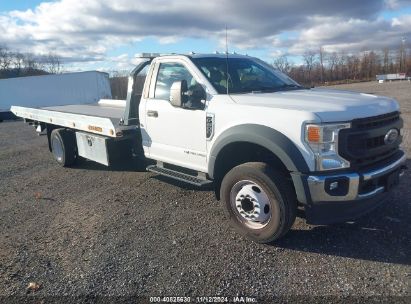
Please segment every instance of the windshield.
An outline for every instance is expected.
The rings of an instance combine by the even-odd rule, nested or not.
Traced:
[[[237,58],[211,57],[205,57],[201,58],[192,58],[192,60],[208,79],[219,94],[227,94],[227,82],[229,94],[259,92],[274,92],[284,90],[288,90],[303,89],[300,85],[284,74],[274,69],[264,62],[260,60],[252,58]]]

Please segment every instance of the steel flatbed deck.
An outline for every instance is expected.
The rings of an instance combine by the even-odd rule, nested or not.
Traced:
[[[125,100],[101,100],[95,104],[71,105],[37,108],[32,108],[16,106],[11,106],[11,110],[15,115],[30,121],[41,122],[60,126],[106,136],[113,137],[121,137],[123,131],[133,129],[136,127],[122,126],[120,123],[124,115],[125,105]]]

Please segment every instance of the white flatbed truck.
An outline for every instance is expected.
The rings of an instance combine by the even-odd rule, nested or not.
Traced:
[[[400,148],[402,121],[398,103],[390,98],[344,91],[305,88],[259,59],[240,55],[211,54],[207,55],[194,54],[190,55],[145,55],[129,77],[127,100],[119,104],[110,100],[103,100],[93,105],[73,105],[42,108],[12,107],[13,113],[36,126],[39,131],[47,131],[50,150],[59,164],[70,167],[80,157],[108,165],[118,156],[145,167],[148,161],[156,163],[147,167],[150,171],[201,187],[209,185],[214,187],[217,198],[222,200],[229,220],[237,230],[255,242],[271,242],[286,234],[295,220],[298,204],[304,208],[306,221],[315,224],[327,224],[355,219],[383,202],[404,173],[406,156]]]

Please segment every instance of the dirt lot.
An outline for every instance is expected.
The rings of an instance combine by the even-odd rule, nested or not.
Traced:
[[[85,161],[70,169],[60,168],[52,159],[48,151],[46,137],[37,136],[32,128],[20,122],[0,123],[0,302],[12,301],[7,296],[24,296],[29,282],[38,282],[41,288],[34,294],[41,297],[68,296],[64,301],[74,301],[73,296],[128,296],[133,295],[156,296],[233,296],[237,294],[265,299],[275,296],[329,296],[325,301],[346,296],[384,296],[385,301],[408,300],[411,295],[411,230],[411,174],[409,170],[387,204],[354,223],[329,226],[309,226],[299,217],[290,233],[274,245],[258,245],[242,238],[231,229],[225,221],[223,211],[211,191],[201,191],[149,174],[109,168]],[[365,83],[337,87],[395,97],[400,101],[407,127],[405,145],[409,156],[411,151],[410,131],[411,125],[411,82],[381,84]]]

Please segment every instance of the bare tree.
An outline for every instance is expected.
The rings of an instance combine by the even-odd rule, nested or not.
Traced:
[[[405,41],[406,41],[405,37],[403,37],[401,43],[398,54],[399,68],[398,72],[404,72],[405,69],[406,57]]]
[[[374,79],[376,75],[379,72],[380,68],[380,61],[379,57],[375,52],[371,51],[365,51],[362,53],[361,64],[361,70],[362,78],[367,80]]]
[[[330,75],[329,78],[331,81],[335,79],[336,77],[335,72],[336,74],[336,68],[338,64],[339,58],[339,56],[337,52],[331,52],[333,53],[329,54],[326,56],[329,68]]]
[[[337,70],[337,79],[345,80],[348,78],[347,74],[347,68],[346,64],[347,60],[347,56],[344,52],[340,52],[339,57],[338,55]]]
[[[370,59],[370,63],[369,70],[370,70],[369,75],[370,79],[373,79],[379,72],[381,64],[380,61],[380,57],[376,52],[372,51],[371,51],[369,55]]]
[[[273,62],[273,66],[280,71],[287,74],[290,72],[291,66],[292,65],[288,60],[287,56],[285,55],[284,55],[277,57]]]
[[[384,48],[383,51],[383,70],[382,68],[383,73],[388,73],[389,68],[390,54],[390,50],[388,48]]]
[[[17,74],[20,75],[24,65],[25,55],[19,52],[15,52],[14,54],[13,52],[13,65],[16,70],[17,70]]]
[[[37,60],[33,54],[29,53],[28,53],[24,55],[23,63],[24,69],[29,70],[35,70],[40,68],[40,64],[38,60]]]
[[[323,47],[321,46],[319,50],[319,55],[320,71],[320,80],[322,84],[324,81],[324,62],[325,52]]]
[[[411,76],[411,52],[409,49],[408,52],[406,54],[407,59],[406,60],[406,72],[408,76]]]
[[[11,53],[6,47],[0,47],[0,69],[3,70],[7,70],[9,69],[12,62],[12,58]]]
[[[317,59],[317,54],[313,51],[306,51],[303,56],[303,58],[306,68],[306,70],[308,74],[308,80],[311,85],[312,83],[312,74],[311,76],[312,71]]]
[[[356,80],[359,79],[360,75],[360,60],[357,56],[351,55],[352,56],[347,56],[347,62],[346,60],[347,70],[347,78],[352,80]]]
[[[49,53],[44,59],[44,65],[48,72],[52,74],[57,74],[61,73],[62,70],[61,61],[60,57],[55,54]]]

